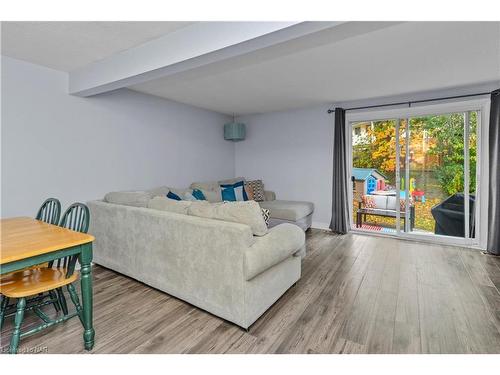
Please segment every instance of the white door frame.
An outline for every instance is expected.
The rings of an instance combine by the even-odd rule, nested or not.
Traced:
[[[437,235],[428,236],[424,234],[397,232],[396,236],[415,240],[474,247],[485,249],[487,237],[487,221],[488,193],[487,195],[489,161],[487,156],[488,144],[488,130],[490,103],[490,98],[475,99],[446,102],[437,102],[418,105],[410,107],[386,109],[373,109],[365,111],[350,111],[346,113],[346,123],[348,128],[346,134],[347,154],[348,166],[347,164],[348,176],[352,176],[352,123],[368,121],[386,120],[390,119],[395,120],[434,115],[475,111],[479,112],[477,128],[477,151],[476,180],[477,184],[476,193],[476,239],[469,239]],[[353,189],[349,188],[349,211],[350,231],[368,233],[367,231],[355,228],[352,215],[353,209]],[[382,235],[375,232],[368,232],[373,235]]]

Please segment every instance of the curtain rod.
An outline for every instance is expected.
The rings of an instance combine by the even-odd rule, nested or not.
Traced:
[[[401,105],[407,104],[409,106],[420,103],[436,101],[461,98],[477,96],[488,95],[492,94],[492,92],[486,92],[481,92],[483,93],[478,93],[463,95],[452,96],[430,99],[425,99],[421,100],[409,101],[390,103],[385,104],[375,105],[356,107],[346,108],[345,111],[353,110],[366,109],[383,107]],[[327,113],[333,113],[336,111],[333,109],[328,109]],[[499,90],[495,90],[495,92]]]

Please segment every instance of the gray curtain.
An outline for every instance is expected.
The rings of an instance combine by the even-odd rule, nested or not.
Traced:
[[[489,131],[489,196],[488,219],[488,233],[487,250],[489,254],[500,255],[500,89],[493,92],[491,96],[491,105]]]
[[[330,225],[330,229],[334,232],[344,234],[348,232],[348,187],[347,164],[346,135],[345,110],[341,108],[335,108],[334,130],[333,143],[333,178],[332,201],[332,216]]]

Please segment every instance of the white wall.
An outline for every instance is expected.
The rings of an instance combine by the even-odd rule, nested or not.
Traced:
[[[313,218],[313,227],[328,227],[331,217],[331,207],[333,156],[332,140],[333,136],[333,116],[327,113],[328,106],[256,115],[243,116],[237,119],[247,124],[247,137],[245,141],[236,143],[235,158],[235,171],[237,176],[244,176],[248,178],[262,178],[266,189],[276,191],[278,199],[312,201],[315,205],[315,212]]]
[[[67,94],[67,74],[36,65],[2,56],[1,173],[2,217],[25,215],[33,216],[42,201],[48,197],[59,197],[64,207],[74,201],[84,201],[101,198],[107,191],[150,188],[161,185],[186,186],[193,181],[232,177],[234,173],[234,144],[223,140],[223,124],[229,119],[223,115],[127,90],[122,90],[90,98],[75,97]]]

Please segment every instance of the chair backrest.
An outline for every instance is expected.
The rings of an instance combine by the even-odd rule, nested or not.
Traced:
[[[58,225],[60,217],[61,209],[61,205],[59,200],[55,198],[47,198],[43,203],[37,212],[36,219],[50,224]]]
[[[59,226],[67,228],[78,232],[87,233],[89,227],[90,217],[90,212],[88,208],[85,204],[81,203],[72,203],[64,213],[59,224]]]
[[[82,203],[72,203],[66,210],[62,216],[59,226],[83,233],[87,233],[89,227],[90,217],[90,212],[87,206]],[[58,268],[62,267],[67,269],[66,277],[70,277],[73,273],[78,256],[75,255],[63,258],[57,260],[56,267]],[[55,262],[53,261],[49,263],[49,267],[52,267]]]

